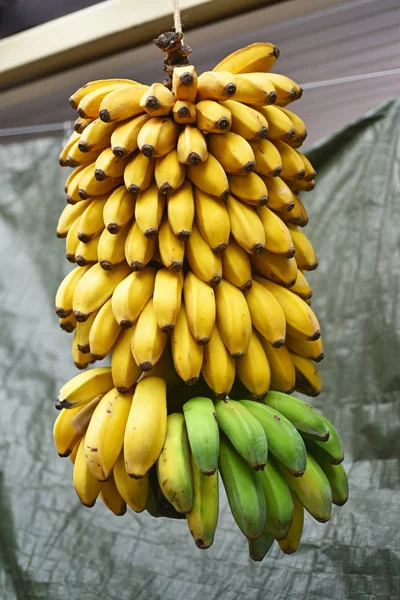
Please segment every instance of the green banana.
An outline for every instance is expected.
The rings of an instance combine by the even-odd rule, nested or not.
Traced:
[[[324,442],[317,441],[310,438],[308,434],[302,434],[308,451],[316,458],[333,464],[340,464],[344,459],[344,452],[340,437],[337,430],[329,420],[321,414],[320,417],[328,428],[330,434],[328,440]]]
[[[347,502],[349,493],[349,487],[347,475],[342,464],[334,465],[327,462],[322,462],[318,461],[319,464],[326,476],[330,485],[332,493],[332,503],[339,506],[343,505]]]
[[[257,473],[257,477],[261,480],[265,496],[267,513],[264,531],[267,535],[272,535],[274,539],[279,540],[285,539],[287,535],[293,519],[293,501],[289,486],[281,473],[274,460],[270,458],[265,465],[264,470]]]
[[[213,542],[218,519],[219,500],[218,487],[218,471],[210,475],[205,475],[199,470],[193,452],[191,455],[191,462],[193,478],[193,489],[194,489],[192,509],[186,515],[188,526],[197,547],[203,549],[209,548]]]
[[[306,450],[302,438],[290,421],[285,417],[271,408],[263,404],[249,400],[241,400],[240,404],[247,408],[252,415],[259,421],[263,428],[267,438],[268,446],[270,451],[293,475],[297,477],[302,475],[306,468]]]
[[[297,497],[303,505],[306,511],[319,522],[327,522],[331,517],[332,494],[329,482],[323,471],[315,459],[307,452],[307,465],[304,474],[300,477],[293,476],[283,465],[278,463],[282,473],[292,491]]]
[[[256,539],[262,534],[265,523],[266,515],[266,508],[265,499],[261,482],[256,478],[254,473],[248,464],[237,452],[227,437],[223,435],[220,440],[219,468],[231,511],[235,521],[239,528],[246,537],[250,539]]]
[[[228,400],[218,400],[215,404],[215,409],[219,426],[221,430],[225,433],[237,451],[248,463],[253,469],[258,470],[263,468],[266,463],[268,454],[268,448],[266,435],[260,423],[246,408],[236,401]]]
[[[218,469],[219,439],[219,430],[213,402],[211,399],[204,397],[193,397],[183,405],[183,409],[189,441],[191,450],[195,461],[200,472],[205,475],[211,475]]]
[[[261,562],[265,557],[269,551],[274,541],[274,537],[264,531],[257,539],[248,540],[249,556],[254,561]]]
[[[329,429],[320,416],[311,405],[294,396],[277,391],[269,391],[266,395],[263,400],[265,404],[283,414],[298,430],[307,434],[310,438],[324,442],[328,440],[329,436]]]
[[[292,497],[294,508],[293,520],[286,537],[284,540],[279,540],[278,543],[282,551],[286,554],[291,554],[297,551],[298,547],[299,547],[303,530],[304,518],[304,510],[303,506],[296,496],[292,492]]]

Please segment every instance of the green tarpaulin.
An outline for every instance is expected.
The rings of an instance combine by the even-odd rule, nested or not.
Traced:
[[[326,355],[321,367],[325,391],[312,403],[334,421],[343,436],[350,483],[350,499],[346,507],[334,508],[332,520],[323,526],[307,518],[302,545],[295,556],[283,556],[276,545],[261,565],[249,561],[246,541],[236,527],[223,496],[215,544],[207,551],[196,550],[184,521],[154,519],[146,513],[114,517],[99,501],[91,511],[81,506],[72,485],[72,465],[68,459],[59,459],[52,443],[52,426],[57,413],[53,406],[59,387],[75,373],[70,356],[71,338],[59,329],[53,306],[56,287],[70,267],[64,257],[64,242],[55,238],[56,221],[65,201],[62,190],[66,174],[56,163],[62,139],[43,139],[0,145],[1,348],[0,373],[0,596],[1,600],[158,600],[260,600],[365,600],[375,598],[398,600],[400,596],[400,276],[400,99],[383,105],[311,151],[318,173],[317,189],[304,197],[311,221],[306,230],[316,249],[321,265],[310,277],[314,292],[313,306],[322,324]]]

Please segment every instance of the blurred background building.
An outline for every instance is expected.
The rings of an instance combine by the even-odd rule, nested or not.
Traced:
[[[306,89],[303,99],[296,103],[295,110],[307,121],[309,132],[307,145],[341,128],[376,104],[398,94],[400,87],[400,0],[181,0],[181,10],[187,43],[193,47],[192,58],[198,72],[212,68],[225,54],[254,41],[271,41],[279,47],[281,54],[276,70],[292,77]],[[1,0],[0,5],[0,134],[2,140],[34,134],[60,133],[75,117],[67,101],[70,94],[89,80],[111,77],[129,77],[147,83],[163,80],[162,57],[151,41],[156,35],[172,26],[172,0],[107,0],[103,2],[92,0],[72,0],[62,3],[57,0]]]

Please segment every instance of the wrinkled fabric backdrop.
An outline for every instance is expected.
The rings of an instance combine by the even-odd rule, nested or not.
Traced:
[[[295,556],[284,556],[275,545],[261,565],[249,561],[245,539],[234,524],[224,494],[221,499],[220,518],[214,545],[206,552],[195,548],[185,522],[154,519],[146,513],[114,517],[99,501],[92,511],[81,506],[72,485],[72,463],[58,457],[52,443],[52,426],[57,413],[53,405],[60,385],[76,373],[70,357],[71,337],[60,330],[53,306],[57,286],[70,267],[64,257],[64,243],[55,237],[56,222],[65,201],[62,190],[67,171],[58,167],[57,159],[62,139],[46,138],[0,146],[1,345],[0,350],[0,600],[159,600],[245,600],[341,600],[400,599],[400,392],[400,251],[400,98],[379,107],[337,135],[312,149],[310,155],[318,171],[318,188],[304,197],[311,221],[307,229],[320,259],[320,267],[310,278],[314,292],[313,305],[322,325],[327,358],[320,365],[324,383],[323,394],[312,402],[334,422],[343,437],[350,484],[350,501],[342,508],[335,507],[331,521],[323,526],[307,518],[301,547]]]

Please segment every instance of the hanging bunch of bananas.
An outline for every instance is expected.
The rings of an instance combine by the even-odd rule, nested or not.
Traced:
[[[204,550],[212,545],[217,524],[219,499],[218,472],[221,476],[234,520],[247,539],[251,558],[258,561],[263,559],[276,539],[284,553],[294,553],[300,544],[305,510],[320,523],[330,520],[332,504],[343,505],[348,498],[348,481],[342,465],[343,449],[337,431],[329,421],[300,399],[278,392],[268,392],[262,401],[221,399],[214,403],[210,398],[198,396],[185,401],[179,413],[168,405],[166,380],[151,375],[140,379],[134,392],[121,394],[114,386],[110,367],[99,367],[76,376],[61,389],[57,407],[63,407],[54,427],[55,444],[60,456],[69,456],[74,464],[73,482],[81,502],[86,506],[93,507],[98,496],[115,515],[124,515],[128,506],[136,512],[147,510],[151,515],[175,518],[185,518],[196,545]]]
[[[305,123],[286,106],[301,97],[301,87],[284,75],[269,73],[280,53],[271,43],[257,43],[232,53],[210,71],[198,75],[187,59],[187,47],[180,46],[183,65],[176,65],[176,45],[169,53],[165,69],[172,75],[169,82],[147,86],[128,79],[92,80],[69,98],[78,113],[74,132],[60,154],[60,165],[73,167],[65,184],[67,204],[58,221],[57,236],[66,238],[66,258],[77,265],[62,281],[56,295],[56,310],[62,328],[73,333],[72,357],[79,370],[111,354],[111,367],[96,367],[71,379],[61,390],[57,407],[62,410],[53,431],[60,456],[70,455],[74,463],[74,485],[83,504],[92,507],[98,495],[115,514],[124,514],[127,504],[136,511],[148,510],[153,516],[185,516],[197,545],[204,549],[212,543],[218,515],[218,464],[235,521],[249,540],[251,558],[261,561],[275,538],[286,553],[296,550],[302,532],[303,506],[318,520],[329,520],[332,501],[340,505],[348,498],[341,443],[332,425],[301,401],[286,395],[294,390],[313,396],[321,392],[321,379],[315,364],[324,357],[319,323],[310,306],[312,290],[303,272],[315,269],[318,262],[310,241],[301,229],[309,221],[299,193],[313,189],[315,170],[299,148],[307,136]]]

